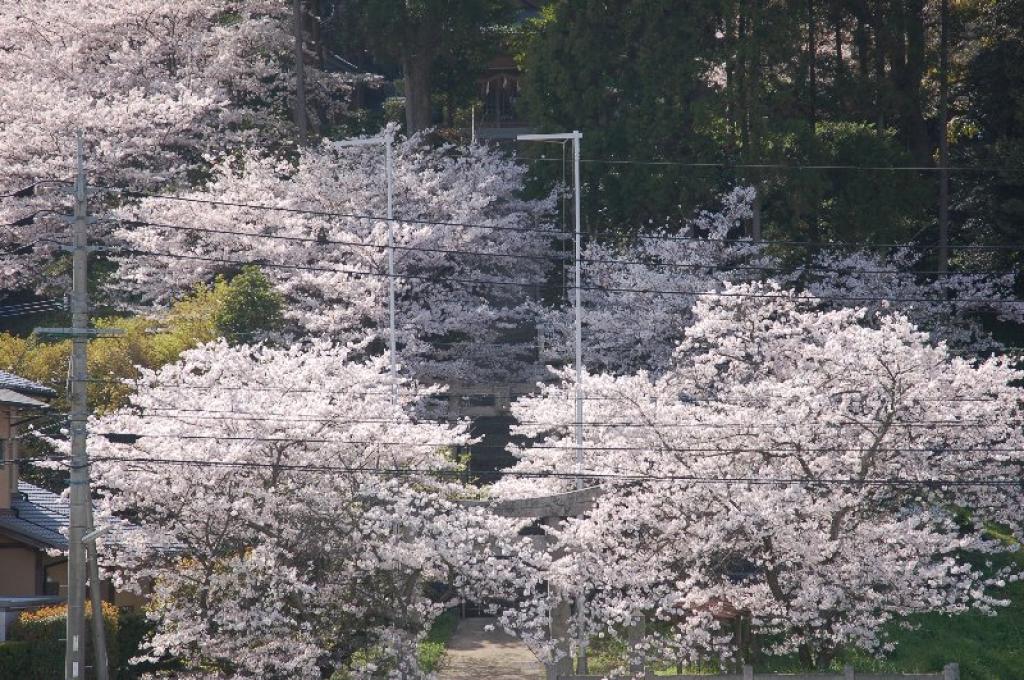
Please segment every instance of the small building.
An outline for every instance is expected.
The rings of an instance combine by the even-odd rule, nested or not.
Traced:
[[[517,135],[532,131],[518,105],[521,73],[513,55],[506,50],[502,50],[487,65],[482,75],[477,82],[477,97],[483,104],[483,109],[474,111],[473,125],[476,137],[483,140],[500,141],[514,140]],[[538,17],[545,0],[509,0],[515,11],[514,20],[518,25]]]
[[[54,390],[7,372],[0,371],[0,642],[6,638],[6,626],[18,617],[21,611],[64,602],[67,596],[68,571],[67,564],[67,532],[70,520],[70,503],[63,496],[22,480],[19,476],[19,432],[23,425],[43,414],[50,408],[47,401],[57,395]],[[101,589],[102,599],[120,606],[140,607],[144,601],[133,594],[115,591],[109,582],[104,582]],[[114,535],[132,530],[131,524],[123,523],[115,527]]]
[[[0,371],[0,640],[5,639],[7,626],[21,611],[61,601],[67,583],[66,537],[60,530],[68,525],[68,507],[59,496],[19,479],[19,431],[22,425],[49,409],[47,401],[57,394],[51,389],[7,372]]]

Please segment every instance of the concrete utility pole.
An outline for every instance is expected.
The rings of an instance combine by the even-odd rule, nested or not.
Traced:
[[[72,289],[71,298],[72,328],[38,328],[37,333],[55,335],[71,335],[72,341],[70,395],[71,408],[69,416],[71,439],[70,482],[71,502],[68,541],[68,581],[65,680],[78,680],[85,676],[85,595],[88,572],[83,536],[92,529],[91,499],[86,441],[89,411],[87,403],[87,351],[88,337],[100,334],[89,327],[89,308],[87,284],[88,224],[94,220],[87,215],[88,190],[86,184],[82,135],[78,132],[76,149],[76,181],[74,187],[74,212],[70,219],[72,226]],[[95,550],[91,550],[91,586],[93,606],[95,674],[96,680],[108,680],[109,674],[102,615],[98,566],[95,562]],[[118,333],[105,330],[104,335]]]
[[[581,193],[580,164],[580,143],[582,135],[578,130],[570,133],[536,134],[517,135],[517,141],[548,141],[563,142],[571,139],[573,144],[574,178],[574,211],[575,233],[574,245],[575,259],[574,313],[575,321],[575,433],[576,467],[576,490],[583,489],[583,399],[582,376],[582,317],[581,296],[582,264]],[[585,597],[582,592],[577,595],[577,619],[580,637],[577,664],[577,675],[587,675],[587,656],[583,633],[585,620]]]
[[[71,405],[70,419],[71,441],[70,485],[71,509],[69,529],[68,596],[66,663],[66,678],[77,679],[84,675],[85,584],[87,579],[83,538],[86,528],[86,506],[92,501],[89,497],[89,478],[86,446],[88,409],[86,397],[87,383],[87,331],[89,326],[87,281],[88,233],[87,202],[82,139],[79,133],[76,156],[77,171],[72,236],[72,283],[71,308],[72,312]]]
[[[394,130],[389,124],[382,135],[369,138],[347,140],[335,142],[335,147],[342,148],[383,144],[385,151],[385,166],[388,234],[388,270],[389,304],[389,345],[392,404],[397,406],[398,398],[398,389],[396,335],[394,239],[393,176],[393,152]]]

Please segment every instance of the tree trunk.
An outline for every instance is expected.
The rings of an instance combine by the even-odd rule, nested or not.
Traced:
[[[816,13],[814,0],[808,0],[807,4],[808,10],[808,90],[809,118],[813,135],[816,124],[816,99],[817,79],[816,64],[817,50]]]
[[[308,123],[306,100],[306,89],[304,65],[303,26],[303,17],[302,0],[293,0],[294,59],[295,63],[296,89],[296,96],[294,114],[297,131],[298,143],[303,146],[307,143]]]
[[[832,19],[834,64],[833,81],[834,98],[838,107],[843,113],[847,113],[845,103],[846,95],[844,83],[845,67],[843,52],[844,43],[843,32],[843,18],[837,5],[833,10]]]
[[[748,163],[756,164],[762,161],[760,154],[761,148],[760,124],[761,120],[760,96],[761,78],[761,48],[760,39],[762,35],[761,25],[762,15],[761,8],[762,0],[752,0],[749,27],[750,41],[750,56],[746,81],[747,100],[745,104],[748,129],[745,153]],[[761,218],[761,206],[760,171],[752,168],[748,170],[747,178],[755,191],[750,228],[750,236],[755,241],[760,241],[762,237]]]
[[[798,654],[801,664],[805,669],[810,670],[815,669],[814,656],[813,651],[809,644],[804,643],[799,646],[798,650]]]
[[[922,92],[922,84],[927,67],[925,56],[926,48],[924,8],[924,0],[908,0],[904,16],[906,37],[905,50],[905,69],[902,74],[904,83],[901,89],[904,94],[904,124],[917,164],[926,165],[931,161],[932,148],[930,142],[924,115],[924,96]]]
[[[949,155],[948,131],[949,63],[949,37],[948,33],[949,13],[949,0],[942,0],[940,18],[940,67],[939,72],[940,84],[939,107],[939,162],[940,166],[939,181],[939,225],[937,261],[937,270],[941,272],[947,271],[949,255]]]
[[[807,0],[808,22],[807,48],[808,58],[808,86],[807,91],[809,138],[813,157],[817,155],[817,140],[816,133],[817,115],[816,100],[817,78],[817,25],[816,8],[814,0]],[[808,231],[812,246],[807,250],[808,262],[812,261],[818,250],[817,246],[822,240],[819,212],[816,195],[811,197]]]
[[[409,54],[403,59],[403,67],[405,98],[406,128],[409,135],[430,127],[432,121],[432,110],[430,94],[432,56],[424,50],[417,53]]]
[[[874,66],[876,123],[877,133],[880,137],[884,135],[886,122],[885,114],[887,101],[886,74],[885,69],[887,50],[886,28],[877,24],[874,28]],[[885,21],[877,17],[876,21]]]

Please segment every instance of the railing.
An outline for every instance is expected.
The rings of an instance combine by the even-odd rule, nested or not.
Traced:
[[[812,673],[792,674],[770,673],[755,673],[751,666],[745,666],[741,673],[710,675],[681,675],[655,676],[649,672],[645,677],[651,680],[719,680],[960,680],[959,664],[951,663],[945,666],[942,672],[934,673],[912,673],[908,674],[890,673],[858,673],[848,665],[841,674],[831,673]],[[553,677],[559,680],[599,680],[605,676],[595,675],[574,675],[560,674]]]

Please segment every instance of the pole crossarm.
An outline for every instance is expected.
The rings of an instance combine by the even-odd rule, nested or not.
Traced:
[[[107,328],[42,327],[38,327],[34,329],[34,333],[41,335],[66,336],[89,337],[117,337],[122,336],[126,333],[123,329]]]

